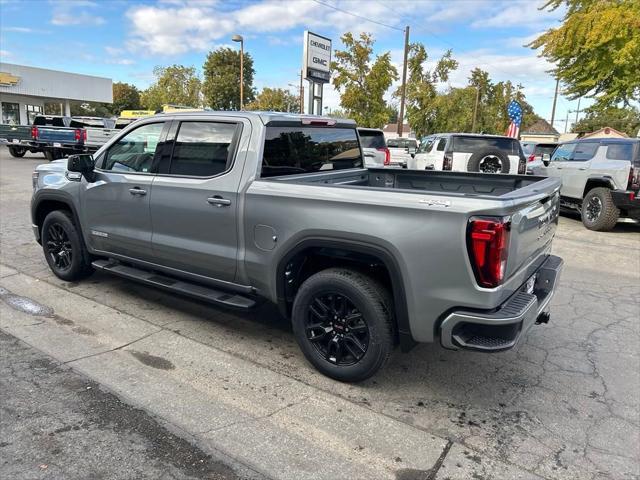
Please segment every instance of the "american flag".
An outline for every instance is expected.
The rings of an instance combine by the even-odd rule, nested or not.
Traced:
[[[511,123],[507,131],[506,136],[514,138],[518,138],[519,134],[519,131],[522,119],[522,109],[520,105],[517,101],[513,100],[508,104],[508,115],[511,120]]]

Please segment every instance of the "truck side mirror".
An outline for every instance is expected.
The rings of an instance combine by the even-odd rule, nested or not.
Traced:
[[[75,172],[80,173],[90,182],[94,182],[94,157],[90,154],[79,154],[75,155],[68,156],[67,167],[68,172]]]
[[[551,158],[550,154],[543,154],[542,156],[542,160],[545,166],[549,166],[550,162],[550,158]]]

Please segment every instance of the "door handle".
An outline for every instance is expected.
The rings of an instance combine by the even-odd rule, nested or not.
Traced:
[[[581,171],[584,171],[588,169],[584,167],[582,167],[578,169]]]
[[[557,167],[555,168],[559,170],[564,168],[563,167],[557,166]]]
[[[212,197],[207,198],[207,202],[212,205],[214,205],[219,208],[225,206],[230,206],[231,204],[231,200],[222,198],[222,197],[217,195]]]
[[[139,188],[140,187],[135,187],[130,189],[129,190],[130,194],[134,195],[143,196],[147,194],[147,191]]]

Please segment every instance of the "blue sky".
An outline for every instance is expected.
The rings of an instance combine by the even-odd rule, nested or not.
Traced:
[[[288,88],[288,84],[297,84],[302,55],[302,36],[305,29],[334,39],[334,48],[341,48],[339,37],[344,32],[370,32],[376,38],[375,53],[391,52],[392,60],[400,70],[402,60],[403,26],[411,25],[411,40],[424,43],[432,60],[450,48],[461,66],[448,82],[453,86],[465,85],[470,70],[477,66],[488,71],[493,80],[509,80],[523,85],[525,94],[540,115],[550,120],[554,81],[546,72],[552,67],[523,45],[548,28],[558,24],[563,12],[538,11],[543,2],[510,0],[438,0],[434,1],[376,0],[290,0],[285,2],[269,0],[161,0],[157,1],[85,0],[52,1],[42,0],[0,0],[0,55],[3,61],[108,77],[144,88],[153,80],[153,66],[177,63],[201,68],[207,52],[220,46],[238,47],[229,38],[237,32],[245,37],[245,49],[254,57],[256,74],[255,83],[258,88],[266,86]],[[562,133],[566,111],[576,109],[578,102],[559,97],[555,127]],[[337,109],[340,98],[330,85],[325,90],[325,105]],[[373,20],[367,21],[344,11]]]

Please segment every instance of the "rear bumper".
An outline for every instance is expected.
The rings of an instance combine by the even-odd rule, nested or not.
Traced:
[[[442,346],[449,349],[464,349],[488,352],[496,352],[510,349],[515,346],[534,323],[546,323],[549,319],[549,304],[557,287],[564,260],[559,257],[550,255],[537,271],[533,293],[528,293],[522,288],[496,309],[489,311],[454,311],[445,318],[440,327],[440,336]]]
[[[616,207],[627,212],[627,215],[632,218],[640,219],[640,196],[632,191],[614,190],[611,193],[612,200]]]

